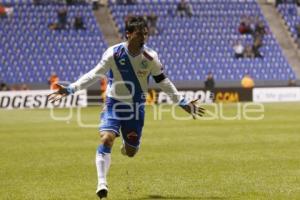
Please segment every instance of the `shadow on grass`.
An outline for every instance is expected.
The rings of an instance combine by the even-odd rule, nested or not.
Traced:
[[[190,199],[197,200],[225,200],[230,198],[224,197],[218,197],[214,196],[208,197],[196,197],[180,196],[169,196],[153,195],[148,195],[148,196],[140,198],[136,198],[136,200],[162,200],[166,199],[167,200],[192,200]]]

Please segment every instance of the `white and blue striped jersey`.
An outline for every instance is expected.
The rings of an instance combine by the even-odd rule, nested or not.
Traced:
[[[156,76],[163,73],[162,65],[155,51],[145,46],[142,49],[140,54],[135,56],[131,56],[127,48],[127,43],[123,42],[108,48],[104,53],[100,62],[90,71],[70,86],[75,91],[86,88],[99,79],[107,74],[108,78],[107,96],[119,101],[131,103],[139,102],[144,103],[148,89],[149,75]],[[180,100],[178,93],[175,87],[171,84],[171,93],[176,96],[178,96],[176,102]]]

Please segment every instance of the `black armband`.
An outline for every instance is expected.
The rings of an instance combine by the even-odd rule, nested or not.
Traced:
[[[165,79],[166,79],[166,77],[162,72],[160,75],[154,76],[153,77],[156,83],[159,83]]]

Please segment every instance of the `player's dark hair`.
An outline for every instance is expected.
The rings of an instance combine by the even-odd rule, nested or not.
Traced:
[[[125,29],[126,33],[131,33],[135,31],[136,30],[143,30],[144,28],[148,28],[146,20],[142,17],[138,16],[133,16],[135,17],[131,17],[129,21],[125,24]],[[126,38],[127,40],[127,35]]]

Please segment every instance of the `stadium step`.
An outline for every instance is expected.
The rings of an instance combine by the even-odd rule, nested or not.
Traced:
[[[285,25],[283,20],[273,4],[268,3],[267,4],[265,0],[258,0],[258,2],[265,17],[269,24],[271,30],[277,40],[283,51],[284,56],[286,57],[289,63],[293,68],[295,72],[298,79],[300,78],[300,52],[296,45],[296,44],[288,31],[288,29]]]
[[[117,43],[121,42],[121,37],[118,32],[117,27],[116,27],[111,15],[109,8],[106,6],[101,6],[99,9],[94,11],[94,14],[99,25],[106,41],[107,41],[108,45],[109,46],[113,45]],[[113,23],[113,27],[112,25]]]

